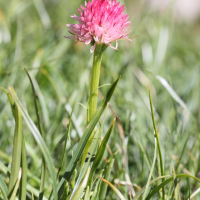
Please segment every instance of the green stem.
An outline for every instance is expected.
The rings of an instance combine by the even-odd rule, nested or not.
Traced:
[[[93,61],[92,74],[90,88],[90,95],[89,104],[88,117],[87,122],[89,123],[90,121],[94,115],[96,111],[97,105],[97,104],[98,89],[99,85],[100,69],[102,57],[103,52],[101,44],[97,44],[97,45],[94,52]]]
[[[154,115],[153,108],[152,104],[150,90],[150,86],[149,88],[149,94],[150,104],[152,117],[153,125],[155,133],[154,136],[156,137],[158,149],[159,156],[160,160],[161,176],[164,176],[164,172],[163,163],[162,155],[160,146],[159,137],[157,131],[156,125],[155,124]],[[164,200],[165,198],[165,189],[163,185],[162,190],[162,199]],[[166,180],[163,178],[162,181],[163,182]]]
[[[87,125],[90,122],[96,111],[97,105],[98,89],[99,85],[100,71],[102,56],[104,49],[105,51],[105,46],[100,43],[98,44],[97,44],[94,52],[93,61],[92,74],[90,86],[90,94],[88,102],[89,102],[88,106],[87,119]],[[86,158],[88,152],[93,140],[94,134],[95,131],[94,130],[90,137],[84,150],[83,153],[81,164],[81,168],[82,168]]]

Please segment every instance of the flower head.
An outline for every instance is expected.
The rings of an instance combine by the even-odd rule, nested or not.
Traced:
[[[124,6],[121,6],[120,3],[115,0],[92,0],[92,2],[85,2],[85,7],[80,5],[82,10],[78,9],[80,17],[75,15],[70,16],[79,22],[79,24],[66,24],[69,28],[69,32],[75,36],[69,36],[65,38],[72,39],[76,39],[80,42],[84,42],[87,45],[91,43],[94,45],[91,48],[91,54],[95,49],[96,45],[100,42],[101,43],[109,46],[113,49],[117,49],[118,45],[117,40],[124,39],[132,40],[127,37],[129,35],[128,31],[129,31],[128,27],[131,23],[128,19],[128,14],[123,14],[124,10],[125,10]],[[116,41],[116,47],[114,47],[110,44],[112,41]]]

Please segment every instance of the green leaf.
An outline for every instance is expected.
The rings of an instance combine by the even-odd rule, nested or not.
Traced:
[[[89,186],[87,186],[86,192],[84,198],[84,200],[90,200]]]
[[[93,151],[96,151],[96,148],[98,144],[98,139],[100,143],[101,141],[101,136],[103,129],[103,124],[104,124],[107,113],[109,103],[107,103],[107,105],[104,116],[103,121],[99,130],[98,131],[96,127],[96,132],[94,133],[95,132],[93,132],[88,141],[83,152],[81,163],[81,169],[84,163],[85,165],[85,160],[88,154],[89,151],[90,153],[89,159],[91,158],[92,154],[96,153]],[[93,141],[94,135],[95,134],[95,138],[97,138],[95,142]],[[91,143],[93,147],[95,144],[95,147],[94,148],[89,146],[91,146]],[[89,99],[88,100],[89,102]],[[87,167],[88,169],[88,166]]]
[[[36,141],[40,149],[41,150],[46,162],[48,169],[53,181],[53,185],[54,195],[55,200],[59,199],[58,198],[57,193],[56,177],[55,172],[53,166],[53,164],[50,153],[41,135],[36,126],[31,119],[27,112],[21,104],[13,88],[11,86],[9,89],[13,98],[14,101],[17,105],[24,119]]]
[[[173,176],[169,178],[164,181],[154,189],[152,190],[150,194],[149,194],[145,200],[147,200],[151,199],[151,197],[159,191],[159,190],[170,182],[174,180],[174,177]],[[197,178],[191,175],[187,174],[180,174],[175,176],[177,177],[175,178],[192,178],[197,181],[200,182],[200,179]]]
[[[179,103],[187,112],[187,114],[189,114],[189,110],[186,105],[183,101],[177,94],[169,84],[164,78],[158,75],[156,75],[156,79],[160,81],[160,82],[166,89],[175,101]]]
[[[90,171],[90,167],[89,167],[85,176],[77,189],[70,199],[73,200],[79,200],[82,195],[84,190],[87,185],[87,183]]]
[[[26,193],[27,177],[27,166],[26,153],[25,142],[24,135],[22,135],[22,148],[21,163],[22,172],[22,176],[19,188],[19,199],[22,200],[26,200]]]
[[[8,190],[8,196],[10,197],[16,183],[19,172],[21,160],[21,155],[22,137],[22,117],[18,109],[18,106],[14,103],[13,99],[8,91],[2,87],[0,87],[0,89],[6,93],[10,102],[11,107],[12,111],[15,121],[15,131],[13,141],[13,149],[12,158],[11,171],[9,183]]]
[[[71,185],[71,186],[73,190],[75,186],[75,182],[77,174],[77,170],[75,169],[72,176]]]
[[[155,163],[156,161],[157,147],[157,141],[155,137],[155,145],[154,156],[152,165],[149,176],[146,186],[145,192],[144,193],[143,200],[145,199],[148,189],[151,178],[154,168]]]
[[[100,179],[98,179],[95,187],[93,192],[92,199],[90,200],[98,200],[99,195],[98,195],[100,188],[100,182],[101,184]],[[99,177],[98,176],[98,178],[99,178]]]
[[[88,151],[89,151],[89,155],[84,161],[83,168],[82,166],[81,171],[77,180],[76,183],[75,187],[72,194],[75,192],[79,185],[83,177],[84,177],[89,166],[92,167],[93,163],[94,162],[90,162],[90,159],[91,161],[93,155],[96,153],[98,145],[101,140],[101,136],[103,128],[103,126],[105,119],[108,107],[108,103],[107,106],[104,116],[103,122],[100,129],[98,131],[97,128],[94,132],[92,139],[93,140],[89,150],[88,150],[86,152],[88,156]],[[86,147],[85,148],[83,154],[83,156],[86,149]],[[85,162],[85,161],[87,158],[88,162]],[[89,144],[87,142],[87,145],[86,146]],[[90,137],[91,138],[92,134]],[[91,191],[91,186],[90,189]],[[91,176],[91,173],[90,174]]]
[[[7,187],[1,175],[0,176],[0,190],[3,196],[4,200],[8,200],[7,197],[8,188]]]
[[[17,191],[19,187],[20,180],[21,178],[22,172],[21,168],[20,168],[17,181],[15,185],[13,190],[12,191],[11,195],[10,200],[14,200],[17,193]]]
[[[15,104],[14,108],[15,116],[15,130],[13,142],[13,149],[12,158],[11,173],[9,183],[8,192],[8,196],[10,196],[10,192],[12,191],[15,184],[16,183],[19,172],[21,160],[21,155],[22,137],[22,117],[20,111],[19,111],[17,106]]]
[[[74,110],[75,104],[76,103],[75,101],[70,115],[69,123],[67,125],[67,132],[65,140],[64,148],[61,162],[60,166],[57,173],[57,179],[58,179],[60,172],[62,168],[65,156],[67,146],[67,142],[69,135],[70,131],[70,127],[72,119],[72,115]],[[50,200],[52,193],[52,192],[51,193],[49,197]]]
[[[39,131],[41,133],[42,137],[44,137],[43,133],[40,119],[39,112],[36,99],[36,94],[34,86],[31,78],[27,70],[25,69],[24,69],[28,76],[29,80],[31,84],[33,95],[35,110],[37,118],[37,122]],[[40,189],[39,200],[42,200],[43,199],[44,189],[45,183],[46,169],[46,165],[44,157],[42,157],[42,162],[41,177]]]
[[[98,177],[112,188],[112,189],[117,195],[121,200],[125,200],[124,196],[123,196],[119,190],[112,184],[106,180],[100,177]],[[102,199],[101,197],[100,199]]]
[[[149,88],[149,96],[150,104],[152,119],[154,130],[155,134],[154,132],[154,138],[155,136],[157,140],[158,150],[160,162],[161,174],[163,177],[164,175],[164,171],[163,162],[161,150],[160,145],[159,137],[158,135],[156,126],[154,116],[153,107],[151,98],[150,87]],[[163,185],[162,192],[162,199],[164,200],[165,196],[165,189]],[[164,180],[165,179],[162,179],[162,183]]]
[[[61,200],[65,200],[71,195],[68,195],[69,191],[69,185],[67,181],[65,181],[65,186],[63,194]]]
[[[67,146],[67,142],[69,135],[70,131],[70,127],[72,119],[72,115],[74,110],[75,105],[75,101],[71,112],[71,113],[70,117],[69,122],[67,125],[67,134],[66,135],[64,147],[63,154],[60,166],[57,174],[57,179],[59,176],[59,174],[62,168],[65,156]]]
[[[111,160],[110,157],[108,161],[106,164],[105,171],[104,170],[103,175],[104,179],[108,180],[110,175],[111,170],[114,162],[114,156],[117,154],[115,154],[111,156]],[[102,200],[100,199],[105,199],[107,188],[107,184],[103,182],[101,182],[99,195],[99,199]]]
[[[190,197],[190,190],[189,192],[189,199],[187,200],[192,200],[194,197],[195,196],[200,192],[200,188],[198,188]],[[190,187],[188,188],[190,189]]]
[[[71,160],[65,172],[64,176],[61,180],[58,187],[59,191],[58,193],[59,199],[62,194],[63,190],[63,184],[65,180],[69,181],[70,177],[71,177],[74,170],[79,160],[82,155],[82,153],[87,142],[95,127],[101,116],[112,96],[120,77],[112,84],[112,85],[104,98],[101,102],[95,114],[87,126],[80,140]]]
[[[112,132],[116,119],[114,119],[111,125],[104,138],[99,148],[94,160],[90,174],[89,179],[90,184],[89,182],[90,186],[91,185],[92,179],[93,176],[95,171],[100,163],[103,157],[106,147],[107,144]]]
[[[137,200],[145,190],[146,188],[146,186],[144,186],[136,195],[133,199],[133,200]],[[149,183],[149,186],[159,180],[163,178],[169,177],[171,176],[167,175],[165,176],[161,176],[153,180]]]

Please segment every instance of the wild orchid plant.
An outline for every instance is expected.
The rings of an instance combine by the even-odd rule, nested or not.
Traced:
[[[127,19],[129,18],[128,14],[123,14],[125,7],[120,5],[120,2],[108,0],[92,0],[92,2],[85,2],[85,7],[80,6],[82,10],[78,9],[80,16],[73,15],[71,17],[79,22],[78,24],[67,24],[69,31],[73,36],[65,36],[65,38],[78,40],[76,42],[83,42],[87,45],[91,45],[90,53],[94,52],[90,86],[90,93],[88,103],[87,123],[89,123],[96,113],[97,105],[98,90],[99,86],[100,70],[103,53],[108,46],[113,49],[117,50],[118,46],[118,40],[132,40],[128,38],[129,32],[129,25],[132,23]],[[86,160],[91,159],[91,154],[95,153],[100,141],[98,140],[94,140],[94,137],[100,139],[101,137],[102,127],[100,130],[94,129],[85,147],[82,158],[81,171],[78,179],[73,191],[70,199],[76,196],[76,192],[80,186],[80,181],[82,180],[86,173],[88,166],[91,167],[91,171],[87,181],[88,183],[88,190],[87,188],[88,195],[91,191],[93,174],[96,169],[102,158],[105,147],[109,137],[105,138],[104,142],[102,142],[104,148],[99,148],[101,155],[97,154],[93,165],[89,166],[89,162],[86,164],[84,163],[89,150],[90,157]],[[102,186],[103,190],[98,194],[99,190],[95,196],[100,195],[100,199],[104,199],[106,190],[105,186]],[[108,135],[110,136],[115,120],[115,118],[111,127],[108,132]],[[115,47],[110,44],[113,42],[117,43]]]

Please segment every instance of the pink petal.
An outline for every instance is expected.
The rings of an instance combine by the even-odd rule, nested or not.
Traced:
[[[90,44],[93,39],[95,40],[95,44],[92,46],[90,51],[92,52],[95,50],[96,44],[100,41],[105,44],[116,50],[118,48],[118,44],[117,40],[127,40],[132,41],[128,36],[130,32],[129,28],[131,23],[128,19],[129,18],[128,14],[123,14],[125,7],[122,5],[121,7],[119,0],[93,0],[86,2],[84,8],[81,4],[80,7],[83,10],[78,9],[80,16],[72,15],[72,18],[79,22],[76,24],[67,24],[71,33],[75,35],[79,42],[83,42],[87,45]],[[110,43],[114,41],[116,42],[116,46],[114,48]],[[70,39],[75,38],[74,36],[70,37],[65,37]]]

